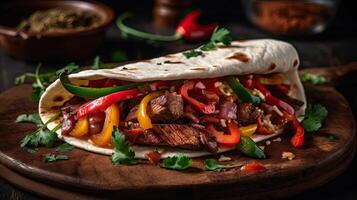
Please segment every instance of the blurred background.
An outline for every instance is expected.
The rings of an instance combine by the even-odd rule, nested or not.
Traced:
[[[13,34],[6,27],[13,26],[19,23],[25,15],[17,14],[22,9],[31,5],[21,6],[11,1],[0,1],[0,48],[0,71],[0,92],[12,87],[16,77],[26,72],[33,72],[36,65],[42,63],[42,72],[55,70],[73,61],[82,66],[92,64],[95,57],[99,55],[101,62],[110,63],[126,62],[155,57],[200,46],[204,41],[196,42],[179,40],[174,42],[154,42],[132,37],[122,37],[122,34],[115,25],[116,18],[126,12],[131,12],[134,16],[125,21],[126,25],[136,29],[155,34],[171,35],[175,33],[176,27],[180,20],[193,10],[197,9],[201,10],[202,15],[199,20],[199,24],[209,24],[215,22],[221,26],[229,29],[233,38],[239,40],[262,38],[274,38],[290,42],[297,48],[301,61],[301,68],[337,66],[357,61],[357,14],[354,1],[321,0],[309,1],[298,0],[292,1],[282,1],[272,0],[268,1],[250,0],[235,1],[229,0],[210,1],[204,0],[104,0],[99,2],[106,5],[114,11],[114,17],[110,24],[103,28],[104,37],[92,46],[87,46],[87,41],[78,36],[71,39],[77,42],[75,46],[71,43],[71,49],[77,52],[87,48],[90,52],[75,59],[64,59],[54,56],[49,59],[39,57],[34,60],[17,56],[12,52],[16,48],[23,48],[30,44],[12,40],[5,37],[6,34]],[[357,166],[355,159],[353,164],[340,176],[326,185],[293,198],[291,199],[310,199],[314,198],[333,199],[357,199],[357,195],[354,182],[357,178],[356,170],[352,170]],[[0,197],[7,197],[15,199],[38,199],[38,197],[19,190],[0,179]],[[357,98],[355,92],[356,83],[354,74],[347,78],[352,80],[348,85],[340,85],[338,89],[348,99],[356,117],[357,109]],[[8,45],[13,42],[14,47],[4,45],[6,41]],[[36,54],[39,49],[31,53]],[[29,50],[24,54],[30,54]],[[46,56],[51,53],[45,52]],[[22,2],[33,2],[30,0]],[[59,46],[51,45],[58,48]]]

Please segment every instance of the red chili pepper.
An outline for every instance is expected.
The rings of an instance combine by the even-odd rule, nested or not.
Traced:
[[[257,89],[263,94],[265,98],[265,102],[270,105],[275,105],[283,109],[289,113],[289,114],[294,115],[295,113],[295,112],[294,108],[285,102],[275,97],[261,84],[258,81],[254,80],[253,81],[253,87]]]
[[[286,112],[283,112],[284,116],[285,117],[289,120],[291,121],[293,127],[295,132],[293,136],[290,141],[290,142],[293,147],[302,147],[304,142],[304,129],[300,123],[296,118],[295,116],[291,115]]]
[[[182,39],[182,38],[187,41],[202,41],[208,39],[211,35],[214,30],[218,25],[217,23],[206,25],[202,25],[198,23],[197,19],[201,16],[201,11],[195,10],[186,15],[186,16],[179,24],[176,29],[175,35],[162,35],[152,34],[144,32],[131,28],[124,24],[124,20],[130,16],[131,14],[125,13],[119,17],[116,23],[118,28],[123,33],[147,40],[156,41],[167,42],[176,41]]]
[[[110,106],[115,103],[119,101],[121,101],[133,98],[138,96],[141,94],[138,89],[133,89],[131,90],[121,91],[107,95],[86,103],[79,108],[77,114],[77,118],[79,119],[89,114],[89,113],[93,113],[99,111],[103,111]]]
[[[195,10],[186,15],[186,16],[179,24],[176,30],[176,34],[182,35],[183,38],[188,41],[200,41],[204,40],[209,39],[209,38],[214,30],[218,25],[219,24],[215,23],[208,25],[202,25],[198,24],[197,19],[201,16],[201,12],[199,10]]]
[[[241,168],[241,171],[246,172],[257,172],[266,170],[265,166],[262,164],[258,162],[254,162],[246,164]]]
[[[233,121],[229,121],[227,125],[228,134],[223,134],[225,133],[221,131],[217,131],[213,125],[214,124],[208,124],[206,127],[209,132],[214,136],[216,137],[218,144],[227,147],[233,147],[239,143],[240,139],[240,129],[239,129],[237,124]]]
[[[188,91],[194,89],[194,87],[196,83],[196,81],[189,81],[185,83],[184,83],[179,90],[179,92],[182,96],[192,107],[201,112],[204,114],[211,114],[215,112],[215,105],[213,104],[207,104],[207,105],[189,96]]]

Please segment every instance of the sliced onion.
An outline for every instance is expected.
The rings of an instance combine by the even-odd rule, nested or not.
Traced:
[[[195,88],[199,89],[203,89],[201,90],[206,89],[206,86],[200,81],[198,81],[195,86]]]
[[[234,120],[237,119],[237,104],[233,102],[229,101],[225,101],[221,106],[221,107],[219,115],[222,118],[227,120],[232,119]]]

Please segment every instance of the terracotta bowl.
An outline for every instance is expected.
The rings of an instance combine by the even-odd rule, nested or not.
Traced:
[[[114,13],[113,10],[104,4],[92,1],[83,1],[37,0],[27,0],[25,1],[11,1],[0,6],[0,46],[11,55],[19,59],[38,61],[60,61],[76,60],[91,56],[102,42],[105,36],[105,31],[113,21],[114,17]],[[82,30],[72,30],[64,32],[55,32],[43,34],[35,34],[16,30],[16,27],[21,21],[31,15],[34,11],[50,9],[53,8],[64,8],[89,11],[99,16],[101,19],[99,26]]]

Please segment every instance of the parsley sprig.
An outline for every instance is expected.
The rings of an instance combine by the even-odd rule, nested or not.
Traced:
[[[180,153],[170,157],[169,157],[163,160],[163,161],[160,165],[161,167],[169,169],[180,170],[184,170],[192,166],[192,159],[185,155],[185,154]]]
[[[304,128],[307,132],[313,132],[318,130],[321,128],[323,120],[327,117],[328,113],[327,109],[323,106],[321,104],[317,104],[311,105],[313,104],[308,104],[306,109],[305,112],[305,116],[302,122],[301,123]]]
[[[232,37],[230,36],[230,32],[228,29],[224,28],[216,28],[213,33],[209,42],[200,47],[201,50],[204,51],[208,51],[216,48],[216,45],[221,43],[227,46],[231,44],[232,40]]]
[[[117,127],[114,127],[112,135],[112,142],[114,146],[114,151],[110,158],[111,162],[115,164],[125,164],[132,165],[137,163],[137,161],[135,159],[135,153],[130,147],[129,142],[128,144],[125,140],[125,135],[122,133],[120,131]]]
[[[311,83],[315,85],[319,85],[324,84],[327,82],[327,78],[323,75],[318,75],[306,72],[300,77],[302,82],[307,82]]]
[[[187,58],[202,56],[204,55],[202,51],[208,51],[214,49],[215,49],[218,44],[222,44],[227,46],[231,44],[232,40],[232,37],[230,36],[230,32],[228,29],[224,28],[219,28],[217,27],[213,32],[209,42],[208,42],[197,49],[192,50],[184,52],[183,51],[183,55]]]
[[[71,145],[67,143],[64,143],[62,144],[56,148],[56,151],[61,153],[65,153],[70,151],[74,149],[74,146]]]
[[[46,162],[53,162],[63,160],[69,160],[69,157],[65,155],[57,155],[49,153],[47,155],[46,153],[43,157],[43,161]]]
[[[35,114],[27,115],[21,115],[17,117],[16,122],[30,122],[35,123],[38,127],[39,128],[35,131],[26,135],[25,136],[21,141],[20,144],[21,147],[31,148],[35,148],[41,146],[50,147],[54,146],[55,143],[58,139],[56,132],[60,127],[60,125],[56,126],[53,130],[48,130],[46,126],[49,123],[57,119],[60,116],[57,114],[52,117],[44,124],[40,121],[38,121],[37,117],[38,113],[33,113]]]
[[[57,79],[59,74],[64,73],[62,72],[67,72],[68,74],[78,72],[79,70],[79,66],[74,63],[69,63],[69,64],[62,68],[56,71],[44,73],[40,73],[40,70],[42,66],[41,64],[38,64],[35,69],[35,73],[32,73],[28,72],[16,77],[15,81],[15,85],[24,84],[27,79],[30,78],[34,80],[32,84],[32,93],[31,98],[34,102],[38,102],[40,98],[44,92],[47,86],[49,85]]]
[[[224,165],[220,164],[214,159],[206,159],[204,163],[204,166],[205,170],[210,171],[221,172],[229,169],[238,168],[242,167],[242,165]]]

